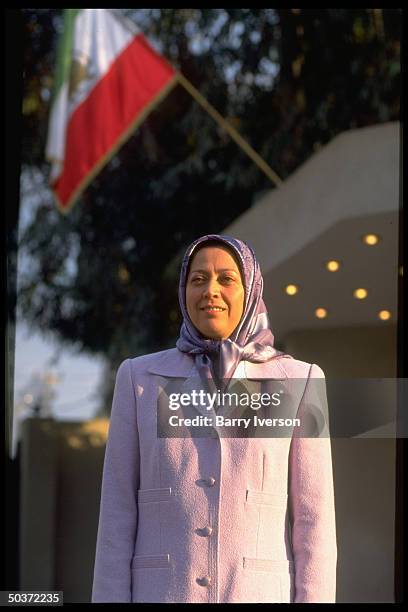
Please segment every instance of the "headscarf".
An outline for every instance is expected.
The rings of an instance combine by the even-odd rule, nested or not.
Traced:
[[[257,259],[253,250],[248,244],[238,239],[224,235],[210,234],[201,237],[194,241],[186,250],[181,267],[178,296],[183,319],[179,336],[176,345],[179,350],[194,356],[196,366],[202,378],[207,380],[213,378],[219,385],[226,388],[241,359],[257,363],[265,362],[286,354],[274,348],[274,336],[270,327],[267,310],[263,300],[263,279]],[[186,304],[186,292],[187,276],[192,258],[198,246],[207,241],[215,241],[233,251],[239,263],[245,291],[245,297],[243,313],[239,323],[228,339],[220,340],[205,338],[193,324],[188,314]]]

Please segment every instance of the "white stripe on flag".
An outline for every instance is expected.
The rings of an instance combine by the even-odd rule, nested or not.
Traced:
[[[76,17],[74,26],[72,55],[73,63],[71,69],[70,79],[62,85],[51,109],[46,151],[46,156],[52,164],[49,180],[52,184],[62,172],[64,162],[67,125],[70,117],[74,111],[87,97],[94,86],[107,72],[118,56],[130,43],[140,31],[135,24],[112,11],[105,9],[82,9]],[[75,82],[74,92],[69,90]]]
[[[137,28],[134,33],[124,26],[115,16],[105,9],[85,9],[78,14],[74,30],[73,53],[73,60],[79,62],[86,70],[86,78],[79,85],[69,102],[69,116],[82,101],[88,96],[91,89],[109,69],[119,55],[129,44],[137,33]]]

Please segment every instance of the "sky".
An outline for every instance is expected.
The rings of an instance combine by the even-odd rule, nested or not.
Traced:
[[[75,347],[62,346],[53,335],[45,337],[37,330],[30,328],[20,315],[17,304],[15,351],[13,440],[12,453],[14,457],[19,434],[21,421],[32,414],[37,399],[41,397],[43,408],[40,416],[51,418],[61,421],[84,421],[94,418],[99,408],[99,395],[98,386],[101,380],[104,362],[103,358],[94,357],[79,353]],[[39,198],[22,197],[20,203],[19,236],[30,221],[42,199],[37,187],[32,190]],[[19,252],[17,266],[17,286],[23,270],[29,269],[30,263],[28,256]],[[27,192],[22,188],[22,194]],[[42,195],[49,197],[50,193]]]
[[[26,323],[20,320],[17,324],[16,335],[15,360],[15,379],[14,384],[15,406],[23,401],[26,406],[30,406],[43,391],[44,385],[43,378],[46,373],[52,377],[51,387],[55,396],[49,400],[51,415],[58,420],[86,420],[92,418],[98,409],[97,388],[104,360],[75,353],[74,349],[62,348],[56,340],[47,339],[37,332],[30,329]],[[30,401],[30,395],[34,398]]]
[[[57,353],[60,346],[55,340],[45,339],[37,332],[30,329],[24,321],[18,319],[16,330],[14,392],[14,407],[12,452],[15,457],[16,446],[20,433],[20,424],[23,419],[33,414],[33,409],[37,398],[41,397],[44,408],[41,416],[61,421],[86,421],[95,417],[99,407],[98,394],[98,385],[102,377],[103,360],[75,353],[64,347],[61,351],[58,359]],[[50,385],[45,382],[46,375],[49,382],[54,381]]]

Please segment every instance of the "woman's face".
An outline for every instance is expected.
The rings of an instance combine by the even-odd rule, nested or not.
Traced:
[[[187,311],[192,322],[204,337],[220,340],[228,338],[237,326],[243,313],[245,292],[241,277],[239,268],[227,248],[212,246],[202,248],[193,256],[187,281],[186,290],[186,301]],[[217,307],[222,310],[216,310],[210,307]]]

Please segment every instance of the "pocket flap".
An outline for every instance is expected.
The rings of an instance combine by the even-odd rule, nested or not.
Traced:
[[[243,567],[248,570],[267,571],[281,573],[294,573],[294,562],[290,560],[274,560],[257,558],[253,558],[243,557]]]
[[[154,502],[165,501],[169,500],[172,495],[171,488],[169,487],[167,488],[143,489],[138,489],[138,501],[142,503],[145,502]]]
[[[142,568],[164,568],[169,567],[170,563],[170,556],[168,552],[167,554],[147,555],[135,555],[132,560],[131,569]]]
[[[276,494],[259,490],[249,490],[249,488],[246,492],[246,502],[251,503],[263,504],[284,507],[286,506],[287,502],[288,494]]]

